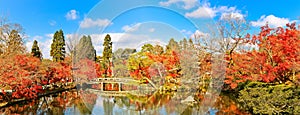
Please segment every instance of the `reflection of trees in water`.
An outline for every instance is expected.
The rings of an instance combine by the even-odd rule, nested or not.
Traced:
[[[80,114],[84,115],[88,115],[92,113],[91,109],[88,108],[84,102],[82,98],[80,98],[76,100],[75,99],[74,106],[79,110]]]
[[[76,91],[68,91],[62,93],[37,99],[33,101],[21,103],[0,109],[0,114],[16,114],[14,113],[23,114],[49,114],[53,115],[62,114],[74,114],[87,115],[91,114],[118,115],[134,115],[147,114],[151,115],[172,114],[190,115],[191,114],[201,114],[200,108],[203,108],[203,103],[199,103],[193,106],[186,104],[181,103],[181,100],[183,100],[192,93],[184,92],[156,92],[151,95],[143,96],[129,95],[126,97],[118,97],[110,98],[100,97],[103,98],[101,109],[102,107],[105,113],[92,113],[98,97],[96,94],[90,93],[80,93]],[[238,105],[232,100],[226,96],[221,96],[216,99],[214,104],[208,108],[215,110],[214,114],[248,114],[238,109]],[[205,100],[200,100],[194,99],[200,102]]]
[[[242,115],[246,115],[250,113],[248,113],[243,111],[238,108],[239,107],[237,103],[228,96],[219,96],[217,99],[215,105],[214,103],[214,108],[215,108],[219,111],[215,113],[218,115],[229,114]]]
[[[104,99],[103,102],[105,113],[107,115],[113,114],[112,113],[112,108],[114,108],[115,104],[116,104],[119,109],[117,110],[119,111],[114,111],[114,114],[126,114],[133,115],[138,114],[136,115],[142,114],[161,115],[160,110],[162,107],[166,107],[170,112],[170,114],[172,110],[176,110],[174,109],[174,105],[172,109],[167,108],[169,107],[164,104],[168,103],[173,95],[173,93],[166,94],[162,94],[158,92],[155,93],[151,95],[143,96],[129,95],[126,97],[115,97],[115,102],[111,101],[108,101],[108,99]],[[170,105],[172,104],[171,102]]]
[[[114,99],[115,98],[107,99],[109,98],[105,98],[103,101],[104,113],[106,115],[113,115],[113,110],[115,104]]]
[[[80,99],[79,97],[78,103],[73,103],[76,105],[82,105],[79,107],[77,107],[80,111],[81,114],[86,115],[92,114],[92,111],[96,103],[96,101],[98,97],[96,94],[92,93],[84,92],[86,91],[82,92],[83,91],[79,90],[80,94]]]
[[[95,101],[97,97],[95,94],[85,94],[85,96],[90,98],[92,103],[87,103],[90,101],[85,101],[78,93],[78,92],[74,90],[72,91],[68,91],[48,96],[47,96],[30,101],[26,101],[0,109],[0,114],[48,114],[53,115],[70,114],[74,114],[87,115],[92,114],[92,110],[95,103]]]
[[[107,115],[116,114],[116,115],[120,114],[124,115],[134,115],[147,114],[151,115],[172,114],[185,114],[193,112],[195,110],[191,107],[187,108],[188,106],[185,104],[181,103],[181,99],[182,101],[188,95],[192,95],[189,93],[182,93],[182,92],[175,95],[176,92],[158,92],[158,91],[154,93],[155,94],[144,96],[129,95],[126,97],[115,97],[114,100],[116,101],[111,101],[110,102],[111,98],[104,98],[103,103],[105,113],[103,114]],[[119,108],[117,109],[112,110],[114,109],[113,108]]]

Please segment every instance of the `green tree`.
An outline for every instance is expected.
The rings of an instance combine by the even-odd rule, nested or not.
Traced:
[[[24,35],[23,33],[23,29],[21,25],[20,24],[12,23],[8,23],[6,18],[4,17],[0,17],[0,56],[3,55],[9,55],[21,53],[25,53],[25,49],[26,49],[23,42],[22,36]]]
[[[62,30],[58,30],[60,31],[56,31],[53,37],[53,41],[51,45],[50,57],[51,56],[53,57],[53,61],[59,62],[64,60],[66,52],[65,49],[65,44],[66,46],[65,42],[64,35]]]
[[[172,38],[171,38],[167,46],[166,47],[166,52],[174,51],[178,51],[180,47],[179,46],[178,42],[177,42]]]
[[[76,56],[77,60],[83,59],[87,59],[95,61],[96,59],[96,50],[95,50],[90,36],[83,36],[80,40],[78,45],[76,47]]]
[[[148,55],[147,57],[147,52],[139,52],[135,53],[129,56],[128,63],[127,62],[127,67],[130,73],[130,75],[132,78],[140,80],[141,79],[145,77],[149,78],[151,77],[149,73],[148,69],[154,62],[153,60],[149,59]]]
[[[141,51],[144,52],[151,52],[152,53],[154,49],[153,50],[154,47],[150,44],[144,44],[142,47]]]
[[[113,66],[114,66],[113,70],[114,72],[114,76],[119,77],[127,77],[129,76],[129,72],[127,66],[128,59],[130,55],[136,52],[136,49],[125,48],[125,49],[120,48],[114,52],[113,55]]]
[[[38,43],[35,39],[34,42],[32,46],[31,53],[34,57],[36,57],[40,59],[42,59],[42,54],[39,48]]]
[[[243,104],[240,106],[246,110],[254,114],[299,114],[300,112],[300,107],[299,103],[300,99],[300,91],[299,87],[291,85],[282,84],[278,84],[278,85],[259,82],[250,82],[250,83],[246,85],[244,89],[239,91],[239,96],[237,99],[238,102]]]
[[[11,54],[14,53],[12,54],[20,53],[24,53],[25,51],[25,47],[23,43],[23,39],[22,38],[17,30],[12,30],[10,33],[8,39],[9,37],[7,45],[7,53]]]
[[[104,69],[107,70],[108,70],[109,66],[110,68],[110,63],[112,59],[112,45],[111,38],[109,34],[107,34],[104,39],[103,47],[104,47],[102,59],[102,64]],[[107,74],[107,72],[106,70],[104,74]]]
[[[163,47],[159,45],[155,45],[153,49],[153,53],[156,54],[163,54],[164,52],[164,48]]]
[[[128,59],[131,54],[136,53],[136,49],[125,48],[123,52],[122,53],[121,57],[124,59]]]
[[[126,48],[124,49],[120,48],[116,50],[113,54],[113,59],[114,61],[122,59],[123,61],[123,59],[127,60],[131,54],[135,53],[136,51],[136,49]]]
[[[100,56],[96,56],[96,62],[98,63],[102,63],[102,57]]]

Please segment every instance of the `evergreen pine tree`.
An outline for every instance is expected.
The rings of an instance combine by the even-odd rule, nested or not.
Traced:
[[[32,46],[31,53],[34,57],[36,57],[40,59],[42,59],[42,54],[39,48],[38,43],[35,39],[34,42]]]
[[[108,68],[112,59],[112,45],[111,38],[109,34],[107,34],[104,39],[104,43],[103,44],[104,48],[102,58],[102,64],[104,69],[107,70],[108,70]],[[107,74],[107,72],[104,73]]]
[[[60,62],[64,60],[66,52],[65,49],[65,44],[66,46],[65,42],[64,35],[62,30],[58,30],[60,31],[56,31],[53,37],[53,41],[51,45],[50,57],[51,55],[53,60],[53,61],[58,62]]]
[[[77,52],[76,53],[77,55],[76,56],[77,60],[83,59],[87,59],[95,61],[96,59],[96,50],[95,50],[91,40],[91,37],[89,36],[83,36],[80,40],[78,45],[76,47]]]

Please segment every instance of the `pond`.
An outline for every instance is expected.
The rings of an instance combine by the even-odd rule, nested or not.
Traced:
[[[189,102],[189,99],[193,99],[190,93],[186,92],[159,92],[157,91],[150,94],[141,95],[131,94],[125,94],[117,96],[101,95],[87,89],[85,90],[76,90],[71,90],[43,97],[35,100],[23,102],[16,104],[0,108],[0,114],[30,114],[53,115],[88,115],[92,114],[97,115],[160,115],[189,115],[208,114],[212,115],[217,114],[249,114],[244,112],[239,109],[237,104],[227,96],[217,96],[213,102],[212,106],[204,106],[204,103],[200,104]]]

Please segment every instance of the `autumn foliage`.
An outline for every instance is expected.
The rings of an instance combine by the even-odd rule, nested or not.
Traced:
[[[165,68],[167,72],[167,76],[171,76],[171,77],[175,78],[180,76],[178,72],[175,70],[179,69],[180,62],[178,53],[174,51],[173,51],[169,54],[153,54],[149,53],[146,55],[150,58],[149,59],[154,61],[155,62],[162,63]]]
[[[295,23],[290,24],[286,24],[286,28],[281,27],[275,28],[270,28],[268,25],[261,27],[261,32],[257,35],[253,35],[251,40],[248,44],[255,45],[259,48],[251,51],[237,52],[233,53],[232,58],[232,65],[227,68],[227,74],[225,82],[227,84],[233,89],[237,87],[239,83],[247,81],[259,81],[269,83],[284,83],[291,82],[289,83],[299,84],[300,74],[300,30],[295,27]]]
[[[162,72],[167,71],[167,75],[162,77],[170,76],[174,78],[179,77],[179,75],[176,70],[175,72],[174,70],[179,69],[179,65],[180,63],[178,54],[174,51],[173,51],[169,54],[156,54],[148,52],[141,52],[138,54],[133,55],[129,61],[128,65],[129,67],[130,76],[136,79],[140,79],[144,77],[150,78],[154,75],[156,75],[159,73],[156,67],[151,67],[156,64],[160,64],[164,67],[162,68],[160,68]]]
[[[101,64],[96,63],[94,63],[96,62],[88,59],[83,59],[81,60],[77,63],[76,63],[74,67],[75,67],[78,69],[74,71],[75,78],[76,78],[81,81],[85,81],[86,82],[87,80],[91,80],[96,78],[101,77],[102,73],[104,73],[104,69],[103,71],[100,65]]]
[[[5,56],[1,57],[0,62],[0,80],[1,78],[0,84],[1,84],[0,88],[2,91],[7,90],[11,90],[13,91],[12,96],[12,98],[33,98],[37,97],[37,94],[43,92],[43,90],[42,86],[57,83],[64,83],[71,80],[71,68],[69,64],[65,62],[52,62],[47,64],[43,63],[42,63],[40,59],[29,55],[21,54],[23,55],[15,55],[8,57]],[[5,92],[2,94],[6,94]]]

